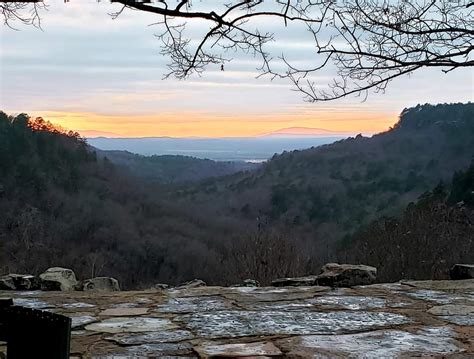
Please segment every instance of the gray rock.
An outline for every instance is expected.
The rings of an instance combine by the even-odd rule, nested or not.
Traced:
[[[85,327],[86,330],[91,331],[107,333],[129,333],[148,332],[157,331],[159,332],[178,328],[171,320],[164,318],[131,317],[117,317],[115,318],[109,318],[97,323],[90,324]]]
[[[252,279],[245,279],[241,284],[237,284],[230,286],[233,287],[260,287],[260,283],[256,280]]]
[[[192,288],[206,286],[208,285],[203,281],[199,279],[195,279],[193,280],[179,284],[177,288]]]
[[[175,329],[177,330],[166,330],[153,332],[135,333],[121,333],[115,334],[111,336],[105,337],[105,340],[111,341],[116,343],[120,345],[139,345],[144,344],[163,343],[178,342],[195,338],[192,333],[186,330]]]
[[[0,290],[38,290],[41,286],[41,282],[39,278],[35,276],[27,274],[8,274],[0,278]]]
[[[94,291],[103,292],[120,291],[119,281],[114,278],[108,277],[97,277],[85,280],[84,280],[80,286],[80,289],[84,291]]]
[[[446,304],[448,305],[437,306],[433,307],[428,310],[428,313],[435,315],[445,315],[443,316],[460,315],[473,316],[474,318],[474,305]]]
[[[53,290],[68,291],[73,290],[77,284],[77,280],[74,272],[70,269],[58,267],[53,267],[48,269],[43,273],[38,276],[41,280],[41,290]]]
[[[313,286],[317,285],[317,276],[313,275],[309,276],[302,277],[288,278],[280,278],[272,281],[271,285],[277,287],[296,286]]]
[[[376,279],[377,269],[374,267],[363,265],[340,264],[334,263],[329,263],[322,267],[322,273],[317,276],[317,284],[322,286],[339,287],[351,287],[361,285],[367,285],[375,283]]]
[[[260,287],[260,283],[256,280],[252,279],[247,279],[243,281],[242,286],[247,287]]]
[[[15,290],[16,288],[14,283],[13,278],[10,277],[10,275],[5,275],[0,278],[0,290]]]
[[[159,284],[156,284],[152,287],[155,289],[163,290],[171,288],[170,287],[170,285],[162,283],[157,283]]]
[[[186,328],[198,336],[207,339],[228,338],[250,336],[296,335],[348,333],[352,332],[373,330],[383,327],[387,327],[404,324],[411,322],[409,318],[403,315],[385,312],[353,311],[340,311],[319,312],[309,309],[298,311],[262,311],[226,310],[194,313],[180,316],[173,320],[182,322]]]
[[[474,279],[474,265],[472,264],[455,264],[451,267],[450,272],[450,278],[454,280],[470,279]]]

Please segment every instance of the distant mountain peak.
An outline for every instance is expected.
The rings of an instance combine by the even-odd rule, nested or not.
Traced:
[[[103,131],[95,130],[79,130],[77,131],[82,137],[89,138],[97,138],[101,137],[112,138],[117,138],[124,137],[120,135],[112,132]]]

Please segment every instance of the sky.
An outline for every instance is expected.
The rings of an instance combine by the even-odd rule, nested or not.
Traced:
[[[225,71],[220,71],[220,65],[211,65],[202,76],[193,76],[185,80],[163,79],[169,59],[160,54],[160,42],[155,36],[161,29],[150,25],[158,20],[154,15],[128,9],[115,20],[109,14],[120,9],[120,5],[92,0],[78,0],[65,3],[61,0],[47,0],[48,10],[42,14],[42,29],[20,26],[15,31],[2,25],[0,29],[0,109],[10,114],[27,113],[32,116],[41,116],[54,123],[84,134],[102,134],[125,137],[167,136],[176,137],[242,137],[260,135],[285,128],[298,127],[316,128],[339,132],[370,134],[386,130],[397,121],[398,114],[405,108],[421,103],[467,102],[473,100],[474,78],[472,69],[455,70],[445,74],[438,69],[425,69],[392,82],[385,94],[371,94],[364,103],[357,97],[322,103],[306,103],[301,93],[293,91],[290,83],[262,78],[256,80],[258,61],[250,54],[233,54],[233,61],[225,65]],[[299,61],[308,63],[312,59],[310,38],[301,33],[300,29],[289,28],[279,34],[273,51],[289,54]],[[275,24],[269,21],[263,21],[257,25],[262,29],[274,30]],[[319,73],[318,77],[323,83],[332,77],[329,69]],[[192,24],[196,31],[203,30],[203,24]]]

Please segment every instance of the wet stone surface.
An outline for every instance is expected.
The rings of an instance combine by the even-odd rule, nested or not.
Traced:
[[[282,346],[287,347],[296,355],[298,353],[304,356],[316,356],[325,352],[332,352],[336,357],[353,358],[394,358],[409,353],[414,356],[418,356],[421,354],[444,355],[464,352],[461,348],[461,344],[450,338],[455,334],[448,328],[424,328],[414,332],[395,330],[376,331],[364,333],[328,336],[317,335],[313,336],[305,336],[292,341],[278,343]]]
[[[294,335],[317,334],[329,334],[364,330],[408,323],[410,320],[406,317],[399,314],[379,312],[355,312],[349,311],[325,312],[295,311],[291,312],[281,311],[224,311],[216,313],[200,313],[181,317],[183,323],[199,336],[206,338],[217,338],[266,335]]]
[[[37,309],[49,310],[72,318],[71,357],[83,358],[226,357],[355,358],[393,358],[422,357],[467,358],[474,357],[474,280],[459,281],[435,281],[380,284],[335,290],[325,287],[287,287],[269,288],[247,287],[205,287],[106,293],[74,292],[0,292],[0,298],[14,298],[14,303]],[[0,353],[5,351],[5,346],[0,346]]]
[[[326,296],[318,298],[315,302],[318,304],[330,307],[336,307],[346,309],[355,310],[359,310],[377,308],[382,308],[386,306],[386,303],[384,299],[374,297],[354,296],[344,296]]]

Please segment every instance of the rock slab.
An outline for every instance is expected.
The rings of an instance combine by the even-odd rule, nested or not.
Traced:
[[[374,284],[376,280],[377,268],[365,265],[340,264],[334,263],[329,263],[322,267],[321,274],[302,277],[290,278],[282,278],[272,281],[272,286],[280,287],[285,286],[316,286],[314,285],[333,287],[351,287],[361,285],[367,285]]]

